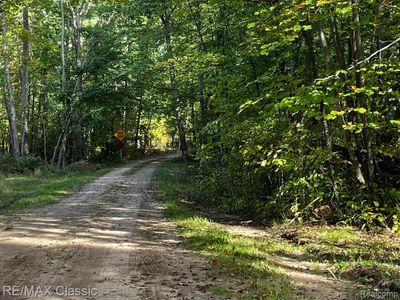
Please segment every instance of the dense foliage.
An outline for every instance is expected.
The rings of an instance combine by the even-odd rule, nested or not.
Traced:
[[[280,217],[298,220],[318,220],[365,225],[377,224],[397,229],[399,225],[400,197],[400,118],[399,83],[400,6],[396,1],[376,0],[284,0],[280,1],[244,0],[130,0],[122,1],[51,0],[41,1],[29,0],[24,5],[7,0],[1,4],[3,58],[2,87],[4,101],[0,110],[1,150],[17,156],[32,153],[60,167],[81,159],[112,156],[116,151],[112,133],[120,126],[128,131],[127,152],[132,154],[154,147],[180,146],[183,154],[198,159],[202,175],[199,181],[203,198],[233,212],[242,212],[265,219]]]

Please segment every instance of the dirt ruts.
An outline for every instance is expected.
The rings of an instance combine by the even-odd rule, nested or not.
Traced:
[[[151,186],[152,175],[159,163],[166,158],[134,163],[133,164],[115,169],[85,186],[77,193],[57,203],[43,208],[33,209],[8,217],[0,217],[0,299],[34,299],[38,296],[49,299],[218,299],[209,290],[211,283],[207,275],[208,263],[185,250],[173,229],[162,215],[162,207],[155,200]],[[137,164],[144,166],[131,176],[127,172]]]

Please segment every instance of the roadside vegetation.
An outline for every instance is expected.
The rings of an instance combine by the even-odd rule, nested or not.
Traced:
[[[121,146],[129,157],[137,157],[155,149],[180,149],[184,157],[198,161],[201,173],[201,198],[231,214],[248,216],[269,222],[290,219],[299,222],[318,222],[370,228],[380,226],[400,233],[400,56],[400,1],[284,0],[280,1],[248,0],[126,0],[104,1],[76,0],[28,1],[2,1],[0,5],[1,37],[0,75],[2,99],[0,103],[0,152],[18,158],[33,155],[60,169],[82,160],[105,160],[119,156]],[[120,142],[112,135],[123,128],[127,136]]]
[[[97,164],[84,161],[77,162],[62,170],[47,164],[43,162],[38,158],[31,156],[17,159],[7,156],[0,156],[0,213],[6,213],[30,206],[34,206],[49,203],[62,196],[68,195],[89,181],[107,172],[114,164]]]
[[[212,258],[214,271],[240,276],[248,289],[242,294],[269,298],[297,295],[281,266],[271,260],[270,255],[291,257],[308,263],[307,267],[334,278],[352,279],[355,283],[392,291],[399,289],[400,183],[400,0],[279,0],[122,0],[102,1],[80,0],[27,0],[23,1],[0,1],[0,83],[0,213],[49,202],[106,171],[107,167],[80,162],[101,160],[137,158],[157,150],[179,149],[188,166],[176,162],[167,164],[158,172],[158,184],[170,217],[180,226],[192,247]],[[236,235],[214,214],[205,208],[215,208],[220,213],[266,228],[268,239]],[[268,277],[272,281],[262,287]],[[224,288],[216,286],[216,293]]]
[[[310,298],[297,288],[291,279],[284,265],[280,264],[279,258],[289,258],[293,267],[306,265],[309,272],[313,272],[337,279],[346,279],[352,282],[353,292],[357,294],[361,289],[400,291],[400,247],[398,241],[386,231],[376,228],[367,232],[350,226],[339,226],[300,224],[277,224],[266,227],[257,227],[266,234],[256,237],[231,231],[226,218],[213,214],[211,218],[209,212],[213,210],[207,202],[198,198],[202,186],[198,184],[201,179],[196,165],[187,164],[180,160],[175,160],[163,164],[156,172],[156,186],[159,197],[163,200],[167,216],[176,224],[189,247],[206,257],[210,261],[211,271],[214,277],[229,276],[240,280],[245,287],[239,291],[234,291],[217,280],[215,285],[211,288],[215,293],[245,299],[283,299]]]

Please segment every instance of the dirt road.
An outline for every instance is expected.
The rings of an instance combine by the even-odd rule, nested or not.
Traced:
[[[53,205],[28,211],[11,217],[1,217],[0,225],[0,299],[32,299],[36,296],[44,296],[48,299],[215,299],[208,290],[209,280],[206,275],[207,264],[185,251],[168,223],[162,215],[161,208],[152,195],[151,176],[161,159],[147,162],[133,176],[126,172],[136,165],[117,168],[87,185],[79,192]]]

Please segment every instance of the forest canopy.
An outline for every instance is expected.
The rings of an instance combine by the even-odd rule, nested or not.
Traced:
[[[128,134],[124,151],[129,157],[155,149],[179,148],[185,158],[196,160],[200,172],[198,193],[202,199],[216,204],[226,211],[252,215],[264,220],[277,218],[348,223],[354,225],[378,225],[400,230],[400,3],[388,0],[290,0],[274,1],[252,0],[118,0],[98,1],[74,0],[29,0],[23,1],[0,1],[1,55],[0,153],[19,159],[37,157],[60,168],[81,160],[100,160],[119,156],[113,132],[122,127]]]

